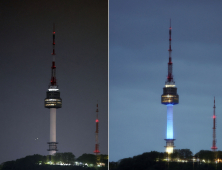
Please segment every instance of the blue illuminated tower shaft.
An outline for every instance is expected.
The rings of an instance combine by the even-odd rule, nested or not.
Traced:
[[[165,141],[166,141],[166,152],[170,154],[171,153],[173,153],[173,148],[175,147],[174,145],[174,141],[175,139],[173,137],[173,104],[168,104],[167,107],[167,133]]]
[[[165,139],[173,139],[173,105],[169,104],[167,106],[167,138]]]
[[[166,143],[166,152],[170,154],[171,153],[173,153],[174,143],[173,128],[173,105],[175,105],[179,103],[179,97],[177,93],[177,89],[175,83],[173,79],[172,68],[173,65],[171,55],[172,50],[171,47],[171,24],[170,22],[169,35],[169,55],[168,70],[168,74],[167,79],[165,83],[165,87],[163,89],[163,93],[161,97],[161,103],[165,105],[167,105],[167,128]]]

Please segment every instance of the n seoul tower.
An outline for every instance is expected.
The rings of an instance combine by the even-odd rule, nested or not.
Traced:
[[[99,154],[100,153],[99,149],[98,136],[99,130],[98,132],[99,125],[98,112],[99,112],[98,108],[98,104],[97,103],[96,117],[96,122],[95,120],[96,124],[96,130],[95,135],[96,133],[96,139],[95,150],[94,151],[95,155]]]
[[[56,153],[57,149],[56,134],[56,109],[61,108],[62,106],[62,100],[60,97],[60,93],[56,80],[56,75],[55,56],[55,26],[53,23],[53,50],[52,55],[53,57],[51,71],[51,79],[48,90],[47,90],[44,104],[45,108],[49,108],[50,110],[50,141],[48,142],[49,146],[48,152],[49,150],[49,155],[52,155]]]
[[[168,74],[167,79],[165,83],[165,87],[163,89],[163,94],[161,97],[161,103],[165,105],[167,105],[167,133],[165,141],[166,141],[166,152],[169,154],[173,153],[174,144],[173,129],[173,105],[175,105],[179,103],[179,97],[177,93],[177,89],[175,83],[173,79],[172,68],[173,62],[172,64],[171,51],[172,53],[171,44],[171,21],[170,19],[169,37],[169,55],[168,70]]]

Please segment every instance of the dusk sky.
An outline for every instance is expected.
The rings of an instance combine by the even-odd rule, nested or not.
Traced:
[[[131,157],[146,152],[155,151],[164,152],[166,143],[164,140],[166,137],[167,107],[161,104],[161,98],[167,75],[167,71],[169,40],[169,35],[170,17],[172,21],[172,53],[173,71],[174,79],[179,97],[179,104],[174,106],[173,110],[174,116],[174,127],[175,149],[190,149],[194,154],[201,150],[211,150],[213,135],[213,101],[215,95],[216,101],[216,128],[217,148],[222,150],[222,68],[222,2],[218,0],[213,1],[205,0],[190,1],[192,0],[182,1],[172,0],[166,1],[160,0],[156,1],[152,0],[128,0],[114,1],[110,0],[109,3],[109,157],[110,161],[117,161],[123,158]]]
[[[0,86],[1,90],[0,115],[0,132],[1,136],[0,147],[0,163],[24,157],[28,155],[39,154],[44,155],[48,155],[49,129],[49,109],[44,108],[44,101],[50,80],[51,76],[52,50],[52,39],[53,23],[55,23],[55,46],[57,74],[57,79],[63,104],[61,109],[57,109],[57,132],[58,152],[72,152],[77,158],[84,153],[92,154],[95,148],[96,112],[96,105],[98,100],[99,108],[99,132],[100,154],[108,154],[108,1],[75,0],[57,1],[59,0],[22,1],[12,0],[12,1],[0,1],[0,54],[1,58],[0,63]]]

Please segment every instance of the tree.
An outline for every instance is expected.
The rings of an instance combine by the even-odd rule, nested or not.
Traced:
[[[118,169],[123,170],[129,170],[133,169],[133,163],[134,165],[133,160],[133,158],[123,158],[125,159],[121,159],[119,165],[118,164]]]
[[[105,166],[108,166],[108,155],[107,155],[99,154],[101,155],[96,155],[100,157],[99,162],[101,163],[105,163]]]
[[[51,161],[55,164],[60,162],[61,161],[62,163],[62,154],[64,153],[57,153],[59,152],[55,153],[55,154],[51,156]]]
[[[214,161],[216,158],[215,153],[212,151],[206,150],[202,150],[200,151],[194,155],[198,157],[202,160],[203,160],[203,159],[207,161],[209,160],[210,161]]]
[[[62,154],[62,159],[65,164],[74,164],[75,158],[74,154],[70,152],[66,152]]]
[[[172,159],[177,159],[175,158],[183,159],[187,159],[185,160],[191,159],[193,154],[190,150],[191,149],[175,149],[173,153],[173,154],[170,155]]]
[[[109,162],[109,170],[113,170],[117,168],[118,163],[116,162]]]
[[[2,170],[7,170],[14,169],[15,165],[15,161],[6,161],[8,162],[4,162],[2,168]]]
[[[88,154],[84,153],[84,154],[77,158],[78,161],[84,163],[92,164],[96,165],[97,160],[95,155],[93,154]]]
[[[51,161],[55,164],[61,162],[65,164],[71,164],[73,165],[75,160],[75,156],[74,154],[70,152],[60,153],[56,152],[58,153],[56,153],[53,155],[52,155],[51,159],[52,157]]]

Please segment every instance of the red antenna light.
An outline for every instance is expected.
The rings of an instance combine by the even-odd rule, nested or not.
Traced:
[[[98,136],[99,131],[98,130],[99,125],[98,112],[99,112],[98,108],[98,104],[97,103],[97,107],[96,114],[97,112],[96,117],[96,133],[95,131],[96,135],[96,141],[95,148],[94,152],[96,155],[100,153],[99,149]]]
[[[214,152],[215,151],[217,150],[216,141],[216,122],[215,109],[216,108],[215,105],[215,96],[214,98],[214,105],[213,109],[214,107],[213,116],[213,144],[211,148]]]

